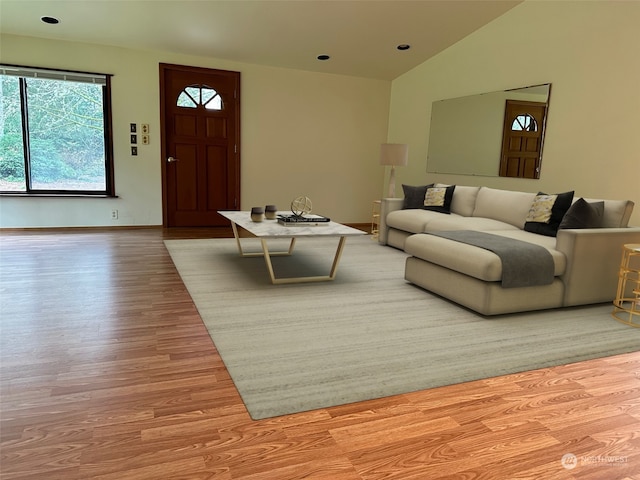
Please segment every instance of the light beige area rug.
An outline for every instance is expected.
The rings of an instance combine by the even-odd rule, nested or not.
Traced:
[[[484,317],[407,283],[403,278],[405,254],[364,237],[348,238],[334,282],[285,285],[271,285],[263,258],[239,257],[234,239],[166,240],[165,244],[253,419],[265,418],[567,363],[640,350],[640,330],[618,323],[610,315],[612,306],[608,304],[492,317]],[[338,240],[330,238],[299,239],[293,256],[273,258],[276,276],[327,274]],[[254,239],[243,239],[244,245],[257,251],[260,243]],[[269,246],[273,250],[286,244],[275,242]]]

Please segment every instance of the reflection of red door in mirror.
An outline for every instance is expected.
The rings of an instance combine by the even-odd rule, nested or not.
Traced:
[[[540,168],[544,126],[547,107],[545,103],[521,101],[506,100],[506,104],[503,131],[502,150],[499,175],[506,177],[516,177],[537,179],[540,175]]]
[[[217,226],[228,225],[228,221],[218,214],[217,210],[235,210],[239,208],[240,173],[239,146],[240,123],[239,98],[240,73],[200,68],[162,64],[160,68],[163,199],[163,225],[168,226]]]

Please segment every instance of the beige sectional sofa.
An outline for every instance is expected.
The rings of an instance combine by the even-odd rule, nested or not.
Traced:
[[[622,245],[629,243],[640,243],[640,227],[627,227],[635,203],[628,200],[609,200],[585,199],[589,204],[604,202],[599,228],[559,228],[555,236],[542,235],[525,230],[526,219],[538,194],[489,188],[456,185],[450,200],[449,214],[420,208],[407,208],[403,198],[387,198],[382,200],[380,218],[379,243],[404,250],[409,256],[406,261],[405,280],[485,315],[491,315],[613,301],[616,292]],[[552,260],[552,276],[546,284],[504,287],[502,263],[506,261],[492,251],[475,245],[437,236],[438,232],[449,232],[462,230],[488,233],[537,245],[548,251]],[[581,198],[577,195],[573,195],[573,203]]]

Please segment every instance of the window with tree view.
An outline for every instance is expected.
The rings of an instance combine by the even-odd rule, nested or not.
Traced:
[[[1,65],[0,73],[0,193],[114,195],[111,153],[109,75],[92,74]]]

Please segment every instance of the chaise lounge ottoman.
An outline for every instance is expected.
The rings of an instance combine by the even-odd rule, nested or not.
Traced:
[[[405,279],[412,283],[485,315],[491,315],[559,307],[563,306],[564,286],[559,276],[563,274],[566,267],[566,257],[556,250],[548,250],[553,261],[553,278],[550,284],[507,288],[503,287],[503,264],[499,256],[493,252],[480,247],[428,234],[416,234],[407,238],[405,244],[405,252],[413,256],[406,258]]]

